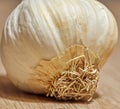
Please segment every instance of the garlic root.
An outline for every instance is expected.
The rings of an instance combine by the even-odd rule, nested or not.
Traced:
[[[67,71],[63,72],[52,81],[49,87],[47,95],[48,96],[54,97],[60,100],[76,100],[91,101],[94,94],[96,90],[98,81],[98,72],[95,68],[95,70],[91,69],[95,72],[94,73],[92,72],[73,72]]]
[[[46,91],[47,96],[54,97],[60,100],[78,100],[91,101],[94,94],[96,90],[99,76],[99,67],[98,69],[99,58],[90,50],[82,45],[75,45],[70,47],[62,54],[62,55],[52,59],[53,60],[48,61],[46,60],[41,61],[39,65],[34,69],[35,73],[33,73],[35,81],[38,80],[37,82],[41,84],[45,84],[42,86],[46,86],[43,88],[47,90]],[[36,77],[35,75],[40,75]],[[41,72],[45,72],[43,73]],[[46,72],[46,75],[45,73]],[[46,78],[48,79],[45,79]]]

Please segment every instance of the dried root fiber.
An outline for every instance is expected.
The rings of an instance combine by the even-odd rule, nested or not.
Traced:
[[[34,82],[34,86],[36,85],[37,90],[38,88],[38,93],[40,92],[45,93],[48,95],[46,96],[54,97],[60,100],[76,100],[91,101],[94,94],[96,90],[98,81],[99,69],[98,65],[99,63],[99,59],[97,55],[92,52],[89,48],[85,47],[82,45],[76,45],[69,47],[66,51],[59,56],[56,57],[50,60],[41,60],[39,64],[39,65],[36,66],[34,70],[35,73],[32,74],[34,79],[31,83],[33,84]]]
[[[74,64],[74,69],[72,65],[72,69],[67,70],[61,73],[57,76],[55,77],[53,81],[52,80],[49,86],[49,93],[48,91],[47,96],[55,97],[56,98],[60,100],[78,100],[87,101],[91,101],[94,94],[96,90],[98,81],[98,69],[93,65],[90,66],[88,65],[83,68],[82,68],[78,65],[79,63],[78,61],[76,66],[76,64]]]

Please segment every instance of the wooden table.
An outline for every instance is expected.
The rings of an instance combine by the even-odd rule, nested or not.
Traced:
[[[93,102],[89,103],[77,102],[63,102],[57,101],[53,99],[44,97],[45,96],[38,95],[34,95],[25,93],[21,91],[14,87],[5,75],[5,71],[1,63],[0,64],[0,109],[120,109],[120,65],[120,57],[119,59],[120,53],[120,41],[119,41],[116,48],[113,53],[109,60],[103,68],[101,72],[100,77],[99,86],[96,94],[95,94]],[[12,10],[20,1],[18,0],[0,0],[0,33],[1,35],[2,28],[7,17]],[[120,25],[120,0],[99,0],[101,1],[109,7],[114,14],[117,20],[119,25]]]

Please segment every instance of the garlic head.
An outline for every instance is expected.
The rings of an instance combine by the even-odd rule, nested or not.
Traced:
[[[47,94],[47,96],[56,97],[57,99],[70,100],[72,99],[77,100],[85,100],[90,101],[92,98],[96,90],[99,76],[99,71],[104,64],[107,60],[112,51],[116,44],[118,35],[118,31],[116,21],[112,14],[104,5],[99,2],[95,0],[23,0],[11,14],[8,18],[5,25],[3,32],[0,49],[1,49],[1,56],[3,64],[7,72],[9,78],[13,83],[17,87],[25,91],[43,94]]]

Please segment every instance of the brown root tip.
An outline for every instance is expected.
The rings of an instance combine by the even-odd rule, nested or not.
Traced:
[[[74,71],[65,71],[61,73],[57,76],[56,76],[52,82],[50,82],[50,86],[48,87],[48,91],[47,96],[54,97],[59,100],[76,100],[87,101],[91,101],[96,90],[98,81],[98,70],[93,67],[89,67],[87,70],[87,71],[78,72]]]

